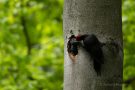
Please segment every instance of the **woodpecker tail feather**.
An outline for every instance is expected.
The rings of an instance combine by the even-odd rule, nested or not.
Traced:
[[[96,62],[99,60],[94,59],[93,61],[95,72],[96,70],[97,76],[101,76],[101,64],[103,63],[99,62]]]

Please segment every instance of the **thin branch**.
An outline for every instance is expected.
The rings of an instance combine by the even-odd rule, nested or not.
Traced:
[[[21,23],[23,27],[23,32],[26,39],[27,47],[27,55],[30,55],[31,53],[31,43],[30,39],[27,28],[26,23],[25,16],[23,15],[23,11],[24,5],[23,4],[23,0],[20,0],[21,4]]]
[[[134,81],[135,81],[135,76],[133,77],[132,77],[124,81],[124,85],[125,84],[129,85],[130,84]]]
[[[21,18],[21,23],[23,27],[23,32],[26,39],[27,47],[27,55],[30,55],[31,53],[31,43],[30,39],[26,25],[26,21],[23,15]]]

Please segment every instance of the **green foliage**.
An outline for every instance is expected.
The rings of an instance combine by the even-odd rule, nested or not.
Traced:
[[[130,78],[135,77],[135,60],[134,62],[135,56],[135,40],[134,42],[135,36],[135,18],[134,20],[135,16],[135,1],[133,0],[123,0],[122,13],[122,18],[123,28],[124,48],[124,80],[126,80]],[[135,83],[133,84],[134,83],[129,83],[131,84],[127,87],[124,87],[124,90],[134,90]],[[133,82],[135,82],[134,80]]]
[[[63,46],[62,25],[62,14],[63,0],[0,0],[0,90],[62,90],[63,86]],[[31,48],[31,53],[29,56],[27,53],[28,46],[26,41],[27,41],[26,35],[24,33],[24,27],[27,27],[26,28],[27,32],[30,39]],[[23,24],[22,23],[22,16],[25,20],[25,26]]]
[[[62,23],[62,16],[63,0],[0,0],[0,90],[62,90],[63,86],[63,48],[64,44],[63,46]],[[135,44],[134,40],[135,36],[135,12],[134,14],[135,8],[135,1],[133,0],[123,0],[122,7],[122,17],[124,41],[124,80],[126,80],[131,77],[135,77],[135,60],[134,62],[135,54]],[[31,53],[32,54],[28,54],[28,45],[26,36],[24,33],[24,27],[26,27],[27,32],[30,39]],[[131,83],[128,87],[123,86],[123,90],[133,90],[135,84]],[[23,17],[25,21],[24,20],[25,25],[22,24],[22,17]]]

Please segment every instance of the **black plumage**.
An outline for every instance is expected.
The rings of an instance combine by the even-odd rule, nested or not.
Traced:
[[[78,54],[78,46],[80,42],[76,41],[75,36],[73,34],[69,39],[67,46],[67,50],[69,54],[70,53],[74,56]]]
[[[101,46],[102,48],[102,46],[97,37],[93,34],[89,35],[85,34],[86,35],[80,35],[75,38],[79,41],[83,40],[84,47],[86,50],[90,55],[93,60],[94,68],[98,76],[101,75],[101,67],[104,62],[103,59],[103,52]]]

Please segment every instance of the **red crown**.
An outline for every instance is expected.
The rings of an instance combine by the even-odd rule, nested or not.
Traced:
[[[77,41],[80,41],[81,39],[81,35],[77,35],[76,38]]]

